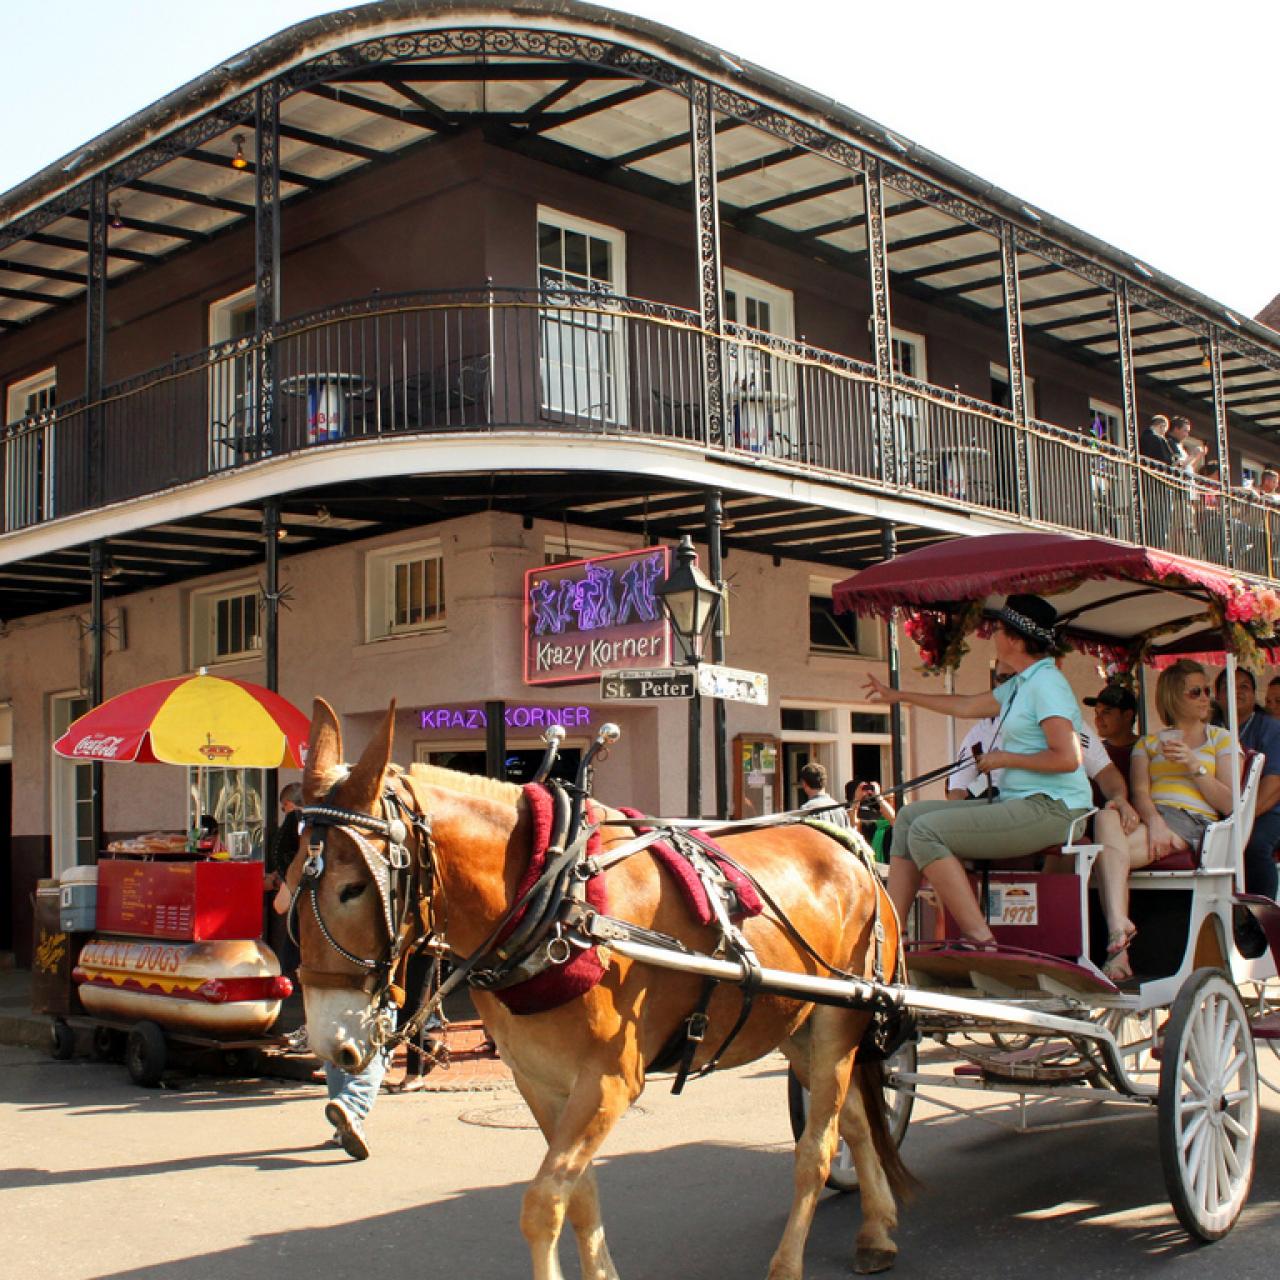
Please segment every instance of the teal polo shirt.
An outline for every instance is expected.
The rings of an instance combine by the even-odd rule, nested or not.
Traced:
[[[1038,661],[992,691],[1002,709],[1001,745],[1003,750],[1017,754],[1034,754],[1047,749],[1047,741],[1041,725],[1046,718],[1060,717],[1069,721],[1078,736],[1084,730],[1079,706],[1070,685],[1050,658]],[[1092,792],[1083,766],[1066,773],[1042,773],[1016,768],[1006,769],[1000,784],[1000,799],[1013,799],[1042,794],[1058,799],[1069,809],[1087,809],[1092,807]]]

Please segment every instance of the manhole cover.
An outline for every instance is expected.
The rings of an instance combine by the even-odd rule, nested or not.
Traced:
[[[464,1123],[481,1127],[523,1130],[537,1130],[537,1124],[527,1107],[521,1101],[503,1105],[471,1109],[460,1114],[459,1119]],[[648,1114],[644,1108],[633,1105],[622,1119]]]

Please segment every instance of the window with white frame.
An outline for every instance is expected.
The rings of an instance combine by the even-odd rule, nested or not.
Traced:
[[[626,422],[626,397],[624,318],[606,304],[609,298],[625,292],[625,235],[619,230],[539,206],[537,217],[538,286],[547,293],[540,315],[540,369],[542,409],[570,417],[617,423]]]
[[[1090,424],[1089,431],[1096,439],[1116,445],[1123,443],[1123,410],[1116,405],[1091,397],[1089,401]]]
[[[927,363],[926,340],[924,335],[893,327],[891,331],[891,359],[894,372],[919,381],[927,381]]]
[[[94,862],[92,791],[92,763],[53,756],[50,788],[52,848],[52,875],[56,877],[69,867]],[[75,720],[89,711],[89,699],[80,692],[53,695],[50,705],[50,742],[59,739]]]
[[[896,452],[908,478],[913,480],[926,473],[930,464],[928,419],[929,405],[906,392],[899,392],[893,396],[893,418]],[[895,373],[920,381],[927,381],[926,341],[923,335],[893,328],[891,332],[890,344],[892,369]]]
[[[446,620],[443,552],[438,539],[369,553],[366,562],[366,636],[370,640],[443,629]]]
[[[262,647],[261,594],[256,583],[241,583],[192,594],[191,601],[192,666],[196,667],[257,656]]]
[[[992,362],[989,367],[991,388],[990,395],[990,402],[999,407],[1012,409],[1011,384],[1007,366]],[[1028,417],[1034,419],[1037,415],[1036,379],[1024,374],[1024,388]]]
[[[53,417],[56,406],[56,368],[50,368],[8,386],[6,398],[6,423],[23,425],[9,435],[4,447],[5,503],[5,530],[11,530],[38,523],[54,516],[53,489],[53,455],[55,444]]]
[[[876,618],[864,618],[852,613],[835,613],[833,601],[833,582],[811,577],[809,589],[809,651],[818,654],[880,659],[883,654],[883,624]]]
[[[797,400],[794,365],[753,344],[749,336],[740,343],[725,343],[725,376],[735,444],[752,452],[791,457],[795,455]],[[790,339],[794,337],[794,301],[792,292],[733,269],[724,270],[724,296],[725,318],[732,324]]]
[[[253,428],[254,400],[253,392],[254,356],[251,350],[239,354],[209,359],[209,465],[212,471],[235,465],[244,454]],[[215,345],[252,335],[256,322],[256,289],[251,286],[210,303],[208,314],[208,332],[210,345]]]

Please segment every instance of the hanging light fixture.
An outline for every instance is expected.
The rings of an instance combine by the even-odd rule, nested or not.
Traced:
[[[1209,347],[1207,343],[1202,341],[1200,344],[1201,356],[1201,363],[1203,368],[1208,370],[1212,367]]]
[[[245,139],[243,134],[237,134],[232,138],[235,145],[235,153],[230,162],[233,168],[239,170],[245,170],[248,166],[248,162],[244,154],[243,146]]]
[[[119,200],[111,203],[111,214],[109,222],[109,226],[113,229],[120,229],[124,227],[124,221],[121,214],[121,210]]]

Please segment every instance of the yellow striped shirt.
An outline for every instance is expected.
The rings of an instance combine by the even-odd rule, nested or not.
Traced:
[[[1145,735],[1135,744],[1134,751],[1144,754],[1148,761],[1151,797],[1155,803],[1168,805],[1202,815],[1212,821],[1221,815],[1204,797],[1183,765],[1165,758],[1160,749],[1160,741],[1157,735]],[[1229,749],[1230,733],[1221,727],[1208,725],[1205,743],[1192,751],[1192,774],[1200,763],[1205,765],[1211,777],[1217,777],[1216,760],[1218,753]]]

